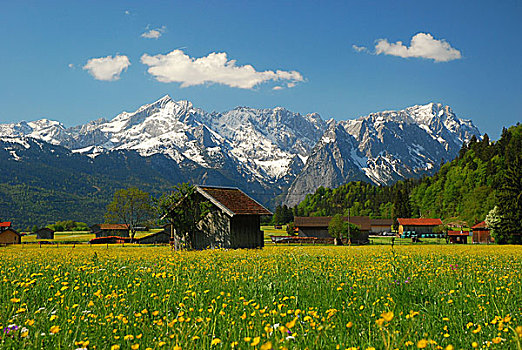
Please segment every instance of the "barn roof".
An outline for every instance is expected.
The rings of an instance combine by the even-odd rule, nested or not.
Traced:
[[[399,225],[408,226],[435,226],[442,225],[442,223],[441,219],[423,218],[398,218],[397,220],[399,224]]]
[[[448,236],[469,236],[469,232],[465,231],[449,231],[447,232]]]
[[[21,234],[15,230],[11,228],[8,228],[8,229],[1,231],[0,230],[0,235],[6,234],[8,232],[12,232],[21,237]]]
[[[370,222],[372,226],[389,226],[393,225],[393,219],[370,219]]]
[[[11,227],[11,222],[0,222],[0,227],[7,227],[7,228]]]
[[[487,224],[486,225],[485,221],[483,221],[471,227],[472,230],[481,229],[488,229]]]
[[[312,227],[328,227],[330,220],[333,218],[329,216],[327,217],[294,217],[294,225],[299,228]],[[348,217],[343,217],[344,221],[347,221],[360,227],[361,230],[365,231],[369,231],[371,227],[370,222],[370,218],[367,216],[350,216],[348,220]]]
[[[203,186],[196,186],[197,191],[211,202],[217,206],[230,216],[239,215],[272,215],[272,213],[256,201],[237,188],[227,187]]]

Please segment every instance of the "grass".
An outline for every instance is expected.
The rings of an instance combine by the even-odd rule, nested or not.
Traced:
[[[132,349],[172,349],[178,346],[184,349],[332,349],[338,348],[381,349],[470,349],[475,346],[496,349],[519,349],[522,333],[522,246],[433,245],[336,247],[332,246],[272,246],[256,250],[217,250],[186,252],[171,251],[168,247],[110,246],[64,246],[55,247],[12,246],[0,249],[0,295],[4,296],[0,309],[0,326],[6,329],[0,340],[1,349],[45,348]]]

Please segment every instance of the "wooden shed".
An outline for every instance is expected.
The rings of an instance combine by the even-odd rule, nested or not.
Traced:
[[[164,230],[144,236],[137,239],[136,238],[137,243],[142,244],[166,244],[170,242],[170,238],[171,234],[166,227]]]
[[[437,226],[442,225],[441,219],[423,218],[399,218],[397,219],[399,226],[399,234],[403,234],[405,232],[415,232],[416,235],[423,234],[432,234],[434,230]]]
[[[453,231],[451,230],[447,232],[448,239],[450,243],[455,244],[467,244],[467,240],[469,235],[469,233],[465,231]]]
[[[13,244],[21,244],[21,236],[18,232],[11,228],[9,228],[0,232],[0,244],[4,245]]]
[[[35,232],[37,236],[37,239],[54,239],[54,235],[55,231],[49,228],[41,228]]]
[[[328,226],[332,217],[328,216],[329,217],[294,217],[294,224],[298,233],[299,238],[300,237],[332,238],[328,232]],[[368,238],[371,227],[369,216],[351,216],[349,217],[343,217],[344,220],[353,224],[359,227],[361,234],[357,241],[365,242],[368,241]]]
[[[473,236],[472,237],[472,242],[478,244],[488,244],[494,241],[493,237],[491,236],[491,232],[484,220],[483,221],[471,227],[471,228]]]
[[[95,234],[96,238],[113,236],[124,237],[130,237],[130,230],[128,225],[124,224],[96,224],[91,227],[91,233]]]
[[[258,248],[264,246],[264,234],[260,227],[260,217],[264,215],[272,215],[272,213],[256,201],[237,188],[229,187],[205,186],[195,186],[196,191],[194,193],[196,201],[206,201],[211,203],[210,211],[204,219],[198,223],[199,230],[190,234],[191,247],[195,249],[218,248]],[[166,232],[170,232],[170,228],[167,228]]]
[[[370,223],[371,227],[370,232],[372,234],[379,234],[385,232],[391,232],[391,231],[393,224],[393,219],[370,219]]]

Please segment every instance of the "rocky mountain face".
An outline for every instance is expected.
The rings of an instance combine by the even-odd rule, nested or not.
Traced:
[[[387,111],[371,114],[361,118],[333,123],[311,153],[303,170],[292,183],[285,197],[285,202],[291,205],[296,204],[319,186],[336,187],[351,180],[363,180],[380,185],[388,185],[398,180],[411,177],[417,177],[427,174],[433,174],[439,167],[441,162],[452,160],[458,153],[463,143],[468,141],[474,135],[480,139],[481,134],[471,121],[457,118],[450,108],[441,104],[430,103],[430,104],[410,107],[400,111]]]
[[[319,186],[337,186],[350,180],[362,180],[379,184],[389,184],[399,179],[435,172],[442,160],[453,159],[463,143],[473,135],[480,137],[478,129],[469,121],[457,118],[448,106],[432,103],[403,110],[374,113],[354,120],[325,122],[318,114],[301,115],[279,107],[271,109],[257,109],[242,107],[223,113],[209,113],[195,107],[189,101],[175,101],[166,96],[155,102],[143,106],[133,113],[123,112],[111,120],[99,119],[79,126],[67,128],[61,123],[44,119],[32,122],[0,124],[0,135],[12,139],[34,138],[68,150],[72,155],[93,161],[98,165],[114,158],[128,156],[142,158],[137,166],[150,166],[168,182],[173,184],[183,181],[215,185],[238,186],[265,205],[281,193],[286,204],[295,204]],[[8,146],[3,145],[4,152],[17,162],[30,161]]]

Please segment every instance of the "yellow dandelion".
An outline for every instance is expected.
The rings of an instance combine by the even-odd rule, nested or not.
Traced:
[[[252,346],[257,346],[260,342],[260,337],[255,337],[252,342],[251,345]]]
[[[134,350],[140,349],[139,348],[140,345],[138,344],[133,344],[132,346],[131,344],[131,349]]]
[[[55,325],[51,327],[49,332],[53,334],[55,334],[59,332],[60,331],[60,327],[56,325]]]
[[[427,340],[423,339],[419,341],[418,340],[417,347],[418,348],[423,349],[427,347],[428,343]]]
[[[346,326],[348,328],[352,328],[353,327],[353,323],[351,321],[347,323]]]
[[[269,350],[273,349],[272,344],[269,340],[268,342],[267,342],[262,345],[261,344],[260,350]]]
[[[394,313],[391,311],[381,314],[381,316],[386,322],[390,322],[394,317]]]
[[[221,340],[218,338],[214,338],[211,342],[211,346],[213,346],[221,343]]]
[[[116,344],[114,345],[112,345],[110,349],[113,350],[119,350],[120,348],[120,346]]]

